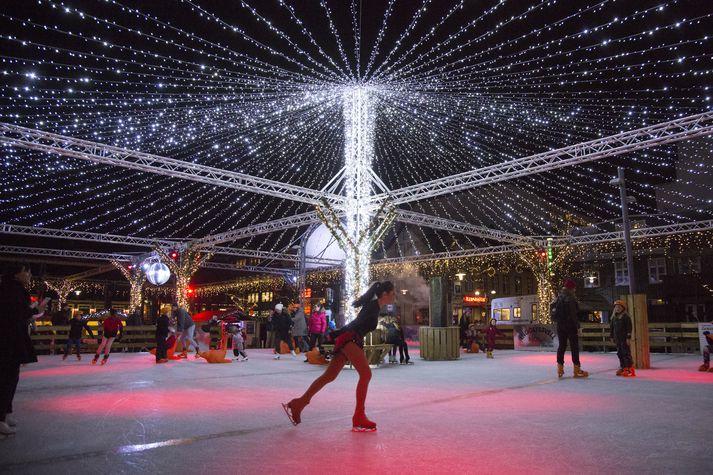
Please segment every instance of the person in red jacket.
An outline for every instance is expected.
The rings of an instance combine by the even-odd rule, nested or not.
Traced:
[[[104,356],[102,360],[101,365],[107,364],[112,345],[117,336],[121,339],[123,327],[121,319],[119,318],[115,309],[111,309],[109,317],[104,320],[103,325],[103,334],[101,342],[93,359],[91,364],[95,365],[103,349],[104,351]]]
[[[495,346],[496,336],[505,336],[501,331],[496,328],[496,319],[491,319],[490,324],[485,331],[486,346],[487,358],[493,358],[493,351]]]

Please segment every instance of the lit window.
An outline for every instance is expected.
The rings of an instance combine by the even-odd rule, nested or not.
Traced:
[[[500,321],[510,321],[511,318],[510,313],[510,309],[508,308],[502,308],[501,311]]]
[[[521,317],[521,308],[519,307],[514,307],[513,310],[513,318],[516,319],[520,319]]]
[[[588,271],[584,279],[584,288],[597,288],[600,286],[599,273],[598,271]]]
[[[625,261],[614,261],[615,281],[615,286],[625,286],[629,285],[629,278],[627,266]]]
[[[659,283],[662,281],[662,277],[666,275],[666,262],[664,257],[660,257],[656,258],[651,258],[648,260],[649,270],[649,283]]]

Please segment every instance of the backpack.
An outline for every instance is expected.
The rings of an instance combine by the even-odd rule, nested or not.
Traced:
[[[551,303],[550,308],[550,317],[552,321],[556,323],[565,321],[567,316],[566,313],[565,303],[563,299],[558,297],[555,301]]]

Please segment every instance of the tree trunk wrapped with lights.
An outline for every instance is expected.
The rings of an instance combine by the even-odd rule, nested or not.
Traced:
[[[178,258],[178,262],[169,256],[164,250],[157,246],[155,249],[162,261],[169,267],[176,277],[176,302],[181,308],[188,309],[188,303],[187,291],[192,277],[198,269],[203,261],[210,259],[213,253],[205,253],[205,251],[189,246],[182,249]]]
[[[114,260],[110,262],[123,274],[124,278],[126,278],[130,285],[130,289],[129,312],[133,312],[141,308],[142,304],[142,295],[143,285],[146,279],[146,275],[140,266],[126,266],[118,261]]]
[[[517,257],[530,269],[536,279],[537,287],[537,314],[535,320],[544,324],[552,323],[550,312],[550,305],[555,298],[559,287],[564,279],[570,276],[574,251],[573,246],[561,246],[556,251],[529,249],[517,253]]]
[[[68,295],[79,286],[79,283],[77,282],[65,280],[53,281],[49,281],[45,280],[44,282],[47,287],[58,294],[59,309],[67,302]]]

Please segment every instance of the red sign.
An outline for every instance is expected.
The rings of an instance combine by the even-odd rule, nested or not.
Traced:
[[[467,295],[463,296],[463,304],[466,306],[478,306],[485,305],[487,302],[487,297],[485,296],[472,296]]]

